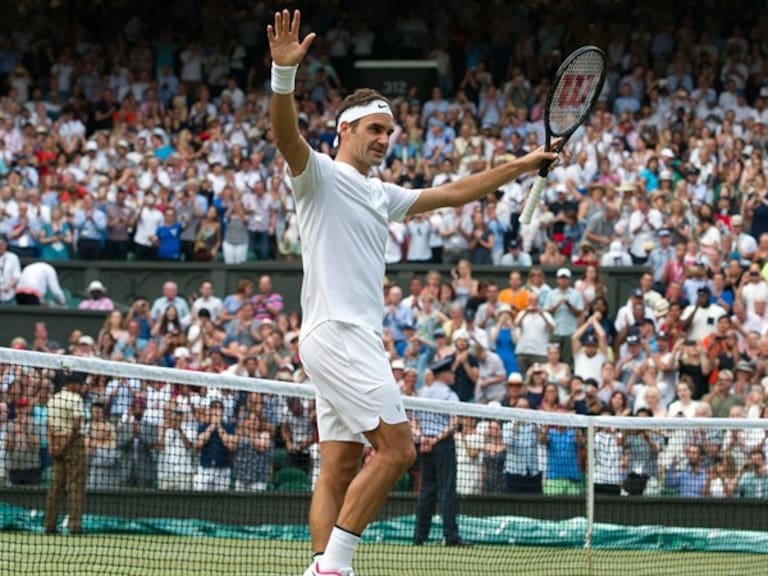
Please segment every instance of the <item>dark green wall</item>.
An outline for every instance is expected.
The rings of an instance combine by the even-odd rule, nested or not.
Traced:
[[[72,310],[65,310],[42,307],[28,307],[6,306],[0,308],[0,346],[8,346],[13,338],[17,336],[24,336],[31,345],[33,338],[34,324],[39,321],[44,322],[48,325],[50,338],[58,341],[60,345],[65,346],[70,333],[76,329],[82,330],[84,334],[89,334],[95,338],[103,325],[106,313]]]
[[[163,282],[173,280],[179,284],[181,293],[187,295],[197,290],[202,280],[211,279],[216,285],[218,294],[231,293],[240,277],[248,277],[256,281],[261,274],[270,274],[276,289],[285,295],[287,303],[292,307],[298,305],[300,290],[301,268],[298,264],[278,262],[250,263],[238,266],[229,266],[219,263],[206,264],[194,263],[182,263],[166,264],[155,262],[140,263],[132,262],[65,262],[56,265],[63,286],[77,296],[84,297],[86,287],[91,280],[100,280],[107,285],[111,297],[118,302],[127,303],[134,297],[140,295],[151,297],[159,295]],[[628,268],[602,269],[601,274],[609,289],[612,309],[625,300],[632,288],[636,287],[639,276],[647,268],[632,267]],[[390,279],[406,289],[412,274],[424,275],[430,269],[436,269],[443,273],[445,280],[450,279],[450,266],[397,265],[388,268],[387,273]],[[494,279],[504,287],[511,268],[486,266],[479,266],[474,268],[474,276],[479,279]],[[554,284],[555,268],[544,268],[548,282]],[[580,269],[574,269],[575,278],[581,274]],[[520,269],[525,276],[528,270]]]
[[[99,280],[106,285],[109,295],[119,307],[126,309],[135,296],[145,296],[151,300],[159,296],[164,282],[172,280],[178,283],[181,295],[188,296],[198,290],[201,281],[209,279],[214,282],[217,294],[222,297],[233,292],[239,278],[249,277],[256,283],[260,275],[267,274],[272,277],[274,288],[284,295],[287,310],[299,308],[301,284],[301,268],[299,264],[278,262],[250,263],[239,266],[228,266],[224,264],[179,263],[169,264],[154,262],[64,262],[56,265],[62,286],[79,298],[87,297],[86,288],[92,280]],[[8,345],[12,338],[19,335],[31,338],[34,321],[47,321],[52,337],[63,342],[72,329],[79,328],[95,337],[103,321],[103,314],[51,309],[4,307],[0,309],[0,345]],[[646,268],[634,267],[602,270],[601,274],[608,287],[609,303],[613,315],[624,304],[631,290],[637,286],[639,276]],[[450,266],[397,265],[387,269],[387,276],[406,291],[411,277],[415,274],[423,276],[432,268],[441,271],[447,281],[450,277]],[[484,266],[475,268],[474,276],[479,279],[494,279],[502,288],[506,286],[510,268]],[[548,284],[554,285],[555,268],[545,268]],[[574,278],[580,275],[580,270],[574,270]]]
[[[178,282],[181,295],[187,295],[197,291],[202,280],[211,279],[215,283],[217,295],[230,294],[241,277],[249,277],[256,282],[261,274],[269,274],[272,278],[275,289],[285,295],[287,307],[293,308],[298,307],[301,283],[301,268],[299,264],[278,262],[257,262],[236,266],[221,264],[181,263],[167,264],[155,262],[140,263],[132,262],[67,262],[56,265],[63,286],[77,296],[84,297],[86,287],[91,280],[101,280],[108,288],[110,297],[122,304],[128,304],[132,298],[141,295],[151,298],[160,295],[162,285],[165,281],[172,280]],[[609,289],[611,310],[616,310],[626,299],[632,288],[636,287],[639,276],[646,268],[632,267],[630,268],[604,269],[601,273]],[[406,289],[411,276],[415,274],[423,275],[433,268],[442,272],[446,280],[450,279],[450,266],[399,265],[388,268],[387,274],[391,280]],[[502,287],[506,286],[510,268],[484,266],[474,268],[474,276],[479,279],[495,279]],[[555,268],[545,268],[548,282],[554,284]],[[578,277],[581,272],[575,268],[573,276]],[[525,276],[527,270],[521,270]]]

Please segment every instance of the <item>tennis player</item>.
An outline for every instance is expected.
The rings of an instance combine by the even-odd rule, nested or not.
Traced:
[[[413,463],[417,455],[403,406],[382,342],[384,254],[390,220],[401,221],[407,216],[447,206],[458,206],[481,198],[524,173],[537,170],[543,160],[557,158],[541,149],[501,166],[436,188],[409,190],[368,176],[371,168],[383,163],[394,124],[391,104],[374,90],[361,89],[348,96],[339,106],[337,128],[339,142],[336,160],[312,150],[299,133],[293,93],[297,68],[316,35],[311,33],[299,42],[300,12],[278,11],[267,30],[272,58],[271,122],[278,148],[291,170],[303,254],[302,325],[299,347],[303,365],[315,388],[321,464],[310,511],[310,527],[314,558],[304,576],[351,576],[354,550],[365,527],[373,520],[398,479]],[[376,450],[376,456],[360,471],[361,455],[366,439]]]

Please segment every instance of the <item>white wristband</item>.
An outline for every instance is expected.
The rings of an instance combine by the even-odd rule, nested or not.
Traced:
[[[295,80],[298,67],[297,65],[291,66],[282,66],[278,65],[273,62],[271,68],[271,89],[274,94],[290,94],[294,92],[295,88]]]

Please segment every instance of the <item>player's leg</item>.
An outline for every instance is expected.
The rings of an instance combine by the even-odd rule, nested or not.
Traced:
[[[349,485],[344,502],[336,522],[339,527],[354,534],[360,534],[377,513],[400,476],[410,467],[415,459],[414,442],[402,403],[402,397],[393,376],[379,336],[372,329],[336,322],[327,322],[318,327],[302,342],[301,353],[305,368],[317,391],[316,406],[320,441],[350,441],[362,444],[366,437],[376,450],[376,454]],[[321,468],[332,474],[336,471],[321,457]]]
[[[319,564],[323,570],[334,571],[344,574],[351,569],[352,559],[361,535],[367,525],[374,519],[386,500],[390,491],[403,473],[412,465],[416,457],[409,424],[405,422],[389,424],[381,419],[379,426],[364,434],[376,450],[375,454],[349,484],[341,509]]]
[[[348,487],[358,472],[362,454],[363,445],[355,442],[339,441],[325,441],[320,443],[321,469],[313,493],[309,519],[313,554],[319,554],[324,552],[334,526],[337,522]]]
[[[399,478],[409,469],[415,460],[416,454],[409,424],[405,422],[391,424],[381,421],[377,429],[364,433],[377,452],[367,465],[362,469],[349,486],[338,520],[337,525],[350,532],[360,534],[375,517]]]
[[[380,509],[397,480],[414,461],[415,453],[411,431],[406,419],[401,397],[379,338],[373,330],[343,323],[327,322],[314,330],[302,343],[301,353],[304,366],[317,391],[317,416],[320,441],[350,442],[362,445],[366,437],[378,452],[348,485],[345,497],[320,563],[321,571],[344,571],[349,569],[359,536]],[[333,475],[336,470],[321,458],[321,469]],[[361,453],[355,452],[358,461]]]

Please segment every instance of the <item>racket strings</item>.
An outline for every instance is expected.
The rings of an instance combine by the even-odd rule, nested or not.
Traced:
[[[601,77],[604,73],[605,62],[601,54],[596,51],[588,51],[573,60],[563,72],[559,78],[555,87],[549,111],[549,119],[550,129],[553,135],[563,135],[569,132],[576,126],[581,123],[591,110],[595,99],[602,87]]]

